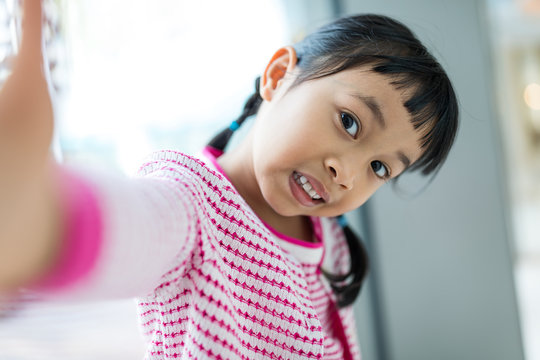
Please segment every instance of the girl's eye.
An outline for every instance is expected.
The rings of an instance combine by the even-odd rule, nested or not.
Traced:
[[[356,137],[359,131],[359,124],[356,119],[351,116],[350,114],[343,112],[340,115],[343,128],[348,132],[351,136]]]
[[[390,175],[389,171],[385,165],[381,162],[376,160],[371,162],[371,166],[374,172],[379,178],[383,179],[387,179]]]

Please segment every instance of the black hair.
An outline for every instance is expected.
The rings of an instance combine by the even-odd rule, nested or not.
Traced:
[[[305,82],[334,74],[344,70],[366,66],[370,67],[371,71],[387,76],[391,83],[396,89],[403,90],[407,97],[403,104],[411,116],[411,122],[416,130],[421,134],[420,146],[423,151],[421,157],[406,170],[409,171],[420,170],[423,175],[436,174],[446,159],[455,138],[458,126],[458,104],[451,82],[442,67],[407,27],[401,23],[386,16],[371,14],[365,14],[341,18],[319,29],[294,46],[297,56],[297,75],[291,87],[297,86]],[[351,261],[351,268],[347,274],[333,275],[321,268],[322,272],[329,281],[338,299],[338,306],[343,307],[352,304],[358,295],[368,269],[368,257],[364,246],[347,225],[340,221],[347,239]],[[262,101],[258,90],[259,79],[257,79],[255,92],[248,100],[240,117],[210,141],[209,146],[224,150],[234,130],[250,116],[256,114]]]

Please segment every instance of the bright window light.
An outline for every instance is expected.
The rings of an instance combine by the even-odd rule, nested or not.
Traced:
[[[528,85],[527,85],[524,92],[524,99],[526,103],[531,109],[536,110],[540,110],[540,85],[536,83],[532,83]]]
[[[245,0],[224,1],[214,0],[183,1],[173,0],[82,0],[64,2],[62,17],[65,28],[65,46],[67,57],[67,80],[59,100],[60,140],[66,161],[76,158],[90,159],[112,165],[128,173],[135,171],[143,157],[153,150],[171,148],[196,153],[215,132],[239,115],[245,99],[250,95],[255,78],[264,68],[266,62],[277,48],[288,43],[286,21],[280,0],[262,2]]]

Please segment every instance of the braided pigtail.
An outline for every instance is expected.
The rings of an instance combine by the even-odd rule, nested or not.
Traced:
[[[349,249],[351,267],[348,273],[341,275],[337,275],[331,274],[321,268],[323,275],[328,279],[333,290],[337,297],[338,307],[341,308],[351,305],[359,295],[363,283],[368,271],[368,257],[367,252],[359,237],[357,237],[347,223],[344,216],[339,216],[337,219],[344,232]]]
[[[237,119],[232,122],[228,128],[226,128],[217,134],[208,144],[210,146],[214,148],[219,150],[224,151],[229,141],[233,134],[243,123],[246,119],[252,115],[256,114],[262,102],[262,99],[259,92],[260,86],[260,77],[257,77],[255,81],[255,92],[249,97],[244,106],[243,112]]]

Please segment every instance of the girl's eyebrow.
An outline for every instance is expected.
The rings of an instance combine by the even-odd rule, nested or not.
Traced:
[[[384,117],[382,113],[381,108],[375,97],[370,96],[366,96],[356,93],[350,94],[355,98],[360,101],[369,108],[377,122],[382,129],[386,129],[386,123]]]
[[[403,171],[407,170],[407,169],[410,165],[411,164],[410,160],[402,151],[398,151],[397,154],[399,159],[404,165],[404,169]]]

